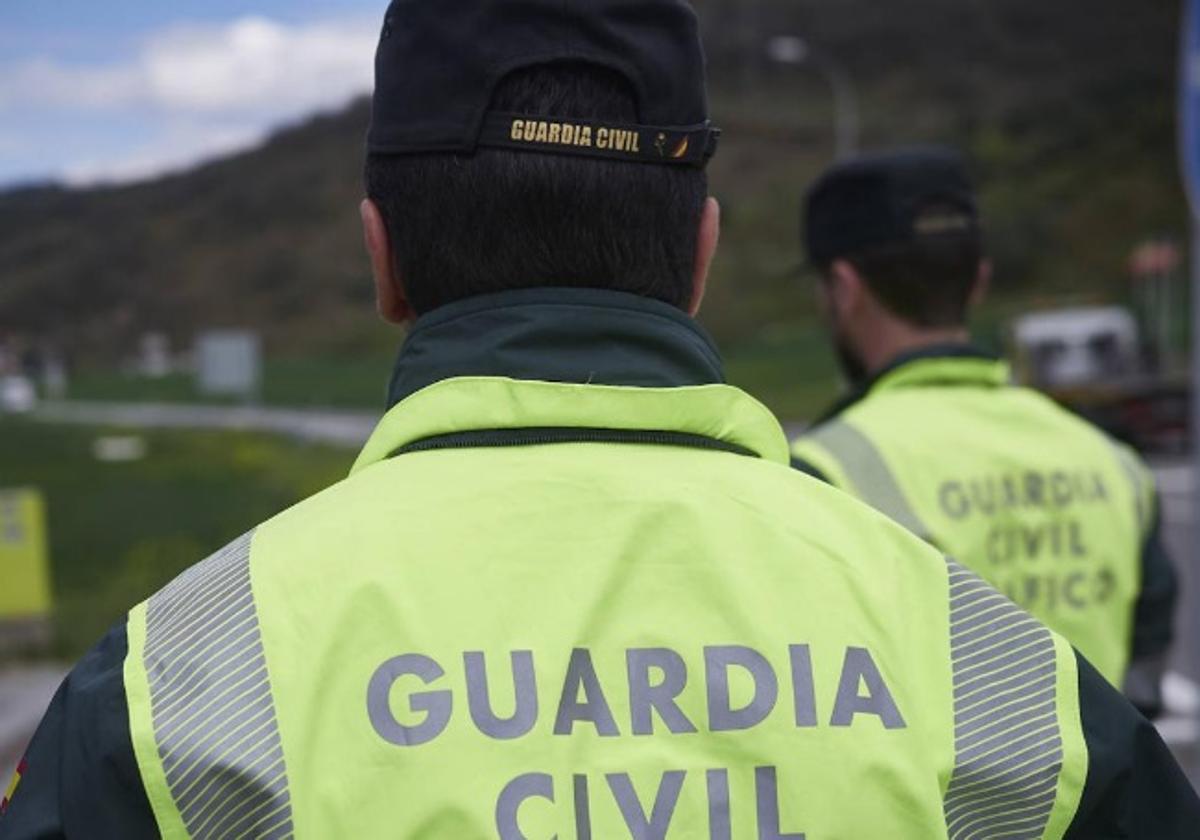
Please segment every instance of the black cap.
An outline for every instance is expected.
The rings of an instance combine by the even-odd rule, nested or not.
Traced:
[[[715,151],[719,132],[709,124],[705,78],[705,62],[694,11],[680,0],[393,0],[388,10],[376,59],[376,85],[368,144],[370,152],[389,154],[436,152],[472,155],[479,146],[645,162],[703,166]],[[494,91],[504,76],[523,68],[565,61],[584,62],[606,67],[626,78],[637,95],[639,125],[567,118],[553,114],[507,114],[487,111]]]
[[[810,262],[820,265],[841,257],[852,256],[872,247],[907,243],[924,236],[970,233],[978,234],[980,227],[975,191],[962,156],[948,148],[922,147],[860,157],[832,167],[816,182],[807,195],[805,238]]]

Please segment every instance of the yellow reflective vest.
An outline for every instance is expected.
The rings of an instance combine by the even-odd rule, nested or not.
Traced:
[[[641,387],[457,376],[407,394],[382,422],[346,481],[255,529],[130,612],[125,677],[133,746],[158,825],[166,838],[243,837],[566,838],[889,838],[1061,837],[1075,814],[1088,771],[1074,654],[1066,642],[1025,615],[967,570],[860,503],[790,469],[783,430],[761,404],[729,386]],[[406,354],[453,318],[528,316],[528,308],[504,315],[484,302],[442,313],[417,327]],[[679,314],[618,298],[605,301],[627,321],[650,316],[668,330],[695,330]]]
[[[1121,686],[1129,663],[1134,609],[1140,586],[1142,549],[1154,517],[1155,496],[1152,476],[1133,452],[1035,392],[1011,385],[1008,365],[995,359],[965,353],[918,358],[898,365],[878,379],[865,396],[797,441],[792,454],[836,485],[863,500],[966,565],[1069,640],[1116,686]]]

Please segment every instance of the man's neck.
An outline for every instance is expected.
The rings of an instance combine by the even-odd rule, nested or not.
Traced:
[[[941,329],[919,329],[900,324],[891,324],[879,330],[868,341],[864,342],[863,353],[863,360],[868,370],[869,375],[874,376],[887,367],[896,359],[932,347],[957,344],[966,344],[970,342],[970,332],[964,327]]]
[[[691,317],[664,303],[614,291],[541,288],[515,291],[468,299],[442,308],[419,319],[409,334],[390,383],[390,405],[395,405],[420,390],[442,380],[463,377],[486,377],[628,387],[667,388],[724,383],[721,359],[710,337]]]

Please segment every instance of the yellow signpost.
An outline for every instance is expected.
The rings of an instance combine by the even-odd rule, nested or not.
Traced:
[[[49,641],[50,616],[52,609],[44,503],[41,494],[34,489],[0,490],[0,651],[45,646]]]

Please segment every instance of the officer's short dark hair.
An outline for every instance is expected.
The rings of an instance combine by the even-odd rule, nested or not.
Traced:
[[[860,274],[871,291],[889,312],[914,326],[929,329],[950,328],[966,325],[971,297],[979,278],[981,264],[984,258],[984,246],[981,234],[974,229],[912,238],[905,242],[874,246],[844,257]],[[831,261],[819,267],[824,276],[829,277]]]
[[[365,177],[368,196],[381,208],[410,304],[419,315],[468,297],[528,287],[586,287],[624,291],[685,308],[691,303],[698,226],[707,192],[707,177],[700,169],[481,148],[473,157],[448,154],[368,155]],[[621,75],[601,67],[579,63],[559,63],[520,70],[505,78],[492,96],[491,110],[637,123],[637,94]]]

